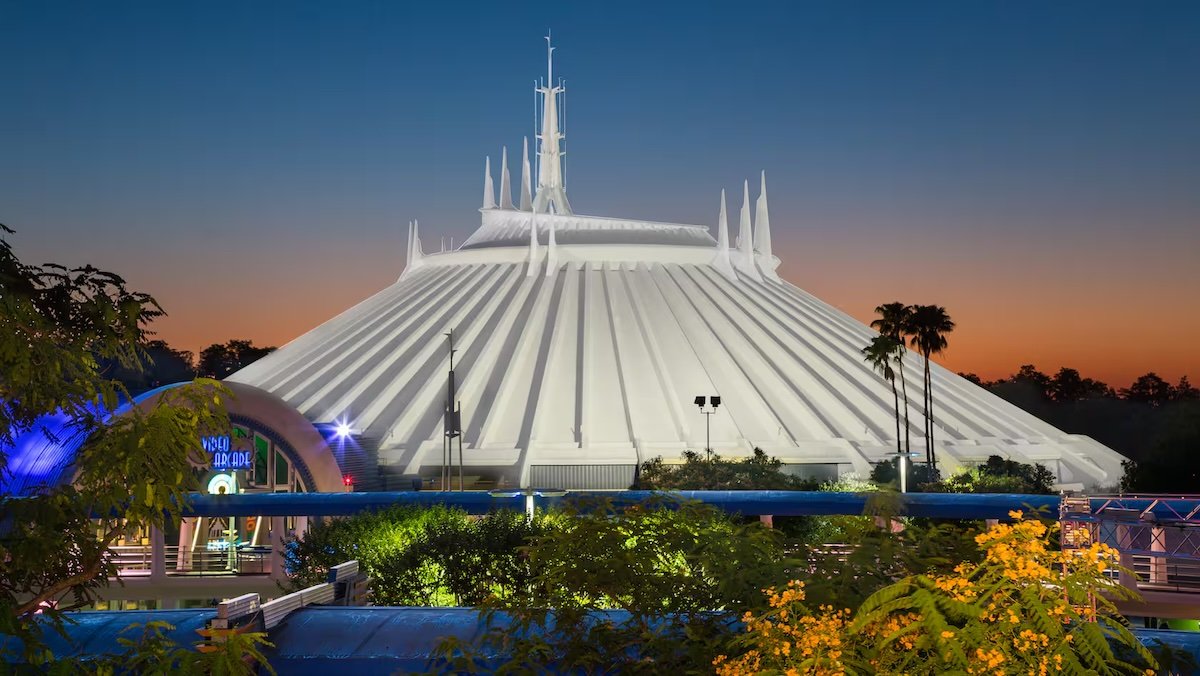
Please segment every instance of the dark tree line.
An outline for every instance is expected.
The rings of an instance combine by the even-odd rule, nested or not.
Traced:
[[[213,344],[203,349],[197,358],[195,354],[189,351],[175,349],[164,341],[152,340],[144,344],[139,364],[132,366],[122,364],[112,360],[105,360],[105,372],[107,376],[120,382],[130,393],[134,394],[168,384],[192,380],[197,377],[222,379],[273,352],[277,348],[257,346],[250,340],[234,339],[222,344]]]
[[[1010,377],[988,382],[969,372],[961,375],[1066,432],[1087,435],[1130,458],[1121,486],[1124,491],[1152,493],[1200,493],[1200,392],[1185,375],[1174,385],[1152,372],[1138,377],[1127,387],[1117,389],[1100,381],[1085,377],[1073,368],[1062,368],[1052,376],[1042,372],[1032,365],[1024,365]]]

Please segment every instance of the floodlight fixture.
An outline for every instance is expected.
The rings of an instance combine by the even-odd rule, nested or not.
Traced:
[[[721,397],[718,395],[696,395],[693,402],[700,408],[700,412],[706,416],[706,445],[705,450],[707,456],[711,457],[712,452],[711,443],[711,416],[714,414],[721,403]],[[706,403],[710,405],[711,409],[705,409]]]

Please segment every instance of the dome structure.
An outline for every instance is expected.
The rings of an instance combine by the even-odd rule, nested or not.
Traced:
[[[514,204],[504,153],[498,201],[488,162],[481,225],[459,248],[425,255],[416,222],[410,225],[405,269],[395,283],[228,378],[279,396],[314,424],[338,423],[376,450],[383,484],[399,487],[399,477],[437,477],[445,465],[446,431],[461,432],[463,472],[487,485],[627,488],[640,461],[706,448],[732,458],[760,448],[806,476],[832,477],[845,472],[869,473],[872,464],[894,456],[897,436],[892,391],[859,352],[876,335],[873,330],[779,277],[772,247],[765,174],[760,178],[752,219],[750,185],[743,184],[735,237],[730,234],[722,191],[715,236],[704,226],[575,214],[567,200],[561,167],[563,137],[555,101],[564,89],[549,80],[537,90],[543,97],[535,191],[527,149],[522,156],[522,182]],[[942,471],[983,461],[991,455],[1044,464],[1066,485],[1112,486],[1120,479],[1122,456],[1088,437],[1065,433],[934,363],[935,448]],[[921,378],[923,359],[910,351],[905,359],[913,451],[924,451]],[[711,416],[701,415],[695,397],[719,395],[722,403]],[[453,376],[449,339],[453,332]]]

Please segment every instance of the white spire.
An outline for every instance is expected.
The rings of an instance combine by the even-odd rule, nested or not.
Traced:
[[[522,174],[520,190],[520,210],[525,211],[532,211],[531,182],[531,175],[528,146],[528,137],[523,138],[522,165]]]
[[[407,227],[407,241],[405,255],[405,259],[406,271],[411,266],[413,253],[413,222],[410,220]]]
[[[573,214],[566,196],[563,181],[561,160],[563,153],[560,148],[560,143],[564,136],[559,130],[557,97],[566,90],[562,85],[555,86],[553,80],[553,65],[552,54],[554,49],[551,45],[550,36],[546,36],[547,44],[548,72],[546,86],[535,88],[543,97],[542,126],[540,135],[536,138],[540,139],[537,193],[533,201],[533,209],[540,212],[551,212],[559,214]]]
[[[748,181],[744,181],[743,202],[740,213],[739,234],[737,243],[738,253],[736,260],[737,269],[755,280],[761,280],[760,275],[754,261],[754,250],[749,202]]]
[[[765,174],[765,169],[761,176],[761,183],[760,194],[756,202],[756,212],[754,226],[754,248],[756,252],[768,258],[772,256],[772,249],[768,210]]]
[[[511,182],[507,162],[507,149],[505,145],[502,150],[502,168],[499,205],[500,209],[506,209],[513,210],[513,206],[511,194]]]
[[[712,264],[719,272],[732,281],[737,281],[730,256],[725,189],[721,189],[721,197],[720,209],[718,220],[717,252],[713,259]]]
[[[527,271],[527,276],[533,276],[535,273],[535,267],[537,262],[538,250],[538,243],[536,221],[536,213],[530,210],[529,217],[530,228],[529,251],[529,257]]]
[[[756,212],[754,226],[754,242],[758,265],[763,275],[778,282],[778,277],[775,271],[778,263],[773,255],[770,225],[769,220],[767,194],[764,169],[761,175],[761,181],[760,194],[756,203]]]
[[[423,254],[421,250],[418,232],[417,231],[417,223],[415,220],[408,223],[408,242],[406,252],[406,262],[405,267],[399,278],[402,279],[414,270],[421,267]]]
[[[485,177],[483,202],[482,209],[488,209],[495,208],[495,194],[493,180],[490,171],[490,156],[485,158]]]

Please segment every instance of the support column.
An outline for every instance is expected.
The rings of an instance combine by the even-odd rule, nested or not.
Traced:
[[[1165,555],[1167,550],[1165,541],[1166,535],[1165,529],[1160,526],[1152,526],[1151,531],[1151,537],[1150,548],[1151,552],[1149,580],[1151,584],[1167,584],[1167,559]],[[1161,552],[1161,555],[1154,555]]]
[[[158,580],[166,579],[166,559],[164,535],[162,531],[156,527],[151,527],[149,537],[151,550],[150,573],[151,579]]]
[[[1134,565],[1133,555],[1129,551],[1133,546],[1129,531],[1129,526],[1118,524],[1116,528],[1116,537],[1119,554],[1119,564],[1123,570],[1119,574],[1119,583],[1126,588],[1133,590],[1137,589],[1136,575],[1133,571]]]
[[[270,545],[271,549],[270,562],[270,577],[274,580],[282,580],[286,578],[286,572],[284,560],[284,537],[285,517],[273,515],[270,519]]]

